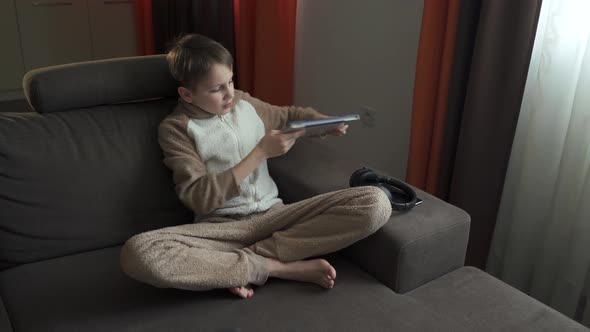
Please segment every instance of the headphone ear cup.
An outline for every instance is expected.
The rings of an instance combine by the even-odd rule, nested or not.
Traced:
[[[362,167],[362,168],[355,171],[352,175],[349,181],[349,185],[352,187],[368,185],[372,184],[377,182],[377,176],[374,171],[365,167]]]
[[[359,178],[360,180],[360,175],[363,171],[364,173],[364,168],[362,168],[355,171],[354,171],[349,180],[349,183],[350,187],[355,187],[360,185],[359,182],[360,184]]]

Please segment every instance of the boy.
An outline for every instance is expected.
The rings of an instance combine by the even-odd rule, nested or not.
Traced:
[[[129,276],[157,287],[196,290],[223,288],[242,298],[250,298],[254,294],[249,284],[262,285],[271,277],[314,283],[328,289],[334,287],[336,270],[324,259],[304,259],[337,251],[373,233],[390,219],[391,207],[385,194],[376,187],[355,187],[321,195],[285,206],[279,197],[277,187],[268,172],[267,159],[285,154],[304,132],[282,133],[278,130],[291,120],[318,119],[326,116],[310,108],[272,106],[233,88],[232,55],[218,43],[199,35],[188,35],[177,41],[166,56],[172,75],[180,82],[178,107],[159,125],[159,141],[164,153],[164,163],[172,170],[177,193],[181,201],[201,219],[196,223],[170,227],[138,234],[126,242],[121,253],[121,267]],[[331,134],[340,135],[347,133],[345,125]]]

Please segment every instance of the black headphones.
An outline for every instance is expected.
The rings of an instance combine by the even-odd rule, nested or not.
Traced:
[[[364,167],[357,170],[351,175],[349,183],[351,187],[362,186],[374,186],[383,190],[389,199],[393,210],[400,211],[406,211],[412,209],[416,204],[418,200],[416,192],[407,184],[392,177],[385,177],[379,175],[369,168]]]

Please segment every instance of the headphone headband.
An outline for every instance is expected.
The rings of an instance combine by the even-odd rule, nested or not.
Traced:
[[[383,190],[388,197],[390,201],[392,208],[397,211],[406,211],[412,209],[416,204],[418,200],[417,195],[413,188],[406,183],[395,178],[391,177],[382,176],[376,173],[372,170],[363,166],[362,168],[355,171],[351,176],[349,183],[350,187],[363,186],[375,186]]]

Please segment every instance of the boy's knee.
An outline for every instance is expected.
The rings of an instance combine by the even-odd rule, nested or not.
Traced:
[[[366,186],[364,191],[366,205],[365,214],[365,221],[371,233],[374,232],[384,225],[389,219],[392,213],[392,209],[391,204],[386,194],[380,188],[373,186]]]
[[[152,244],[146,242],[155,242],[148,240],[141,241],[141,234],[139,234],[126,241],[121,250],[120,255],[120,264],[122,271],[130,277],[136,280],[150,284],[154,286],[163,288],[168,287],[163,283],[164,279],[164,276],[159,274],[159,270],[154,268],[153,263],[150,263],[150,253],[145,250],[140,249],[143,248],[149,248],[154,249]]]
[[[141,254],[134,237],[127,240],[121,249],[120,256],[120,265],[123,271],[128,275],[134,278],[139,274],[138,271],[141,270],[141,262],[142,264]]]

